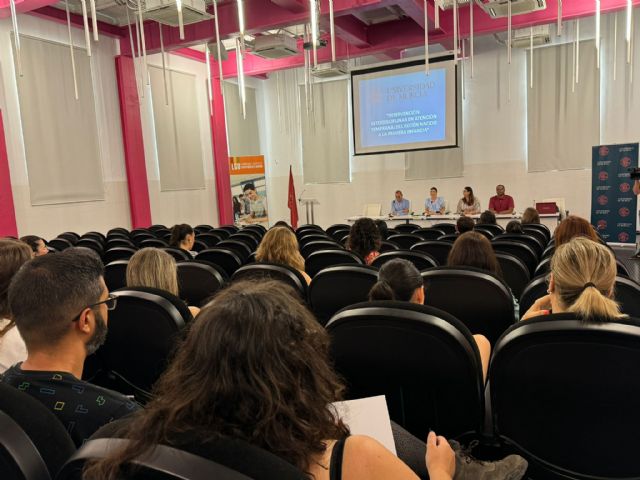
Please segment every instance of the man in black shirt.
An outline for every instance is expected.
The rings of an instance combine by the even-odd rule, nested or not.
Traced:
[[[108,311],[116,307],[116,298],[109,295],[103,277],[103,266],[96,254],[88,249],[72,248],[58,254],[39,257],[25,264],[15,276],[9,288],[9,304],[15,323],[26,345],[28,353],[27,360],[15,365],[5,372],[3,381],[34,397],[53,411],[67,429],[76,444],[80,445],[99,428],[109,422],[137,410],[139,406],[119,393],[98,387],[80,380],[86,356],[96,351],[106,338]]]

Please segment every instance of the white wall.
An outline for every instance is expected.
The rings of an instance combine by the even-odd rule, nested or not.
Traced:
[[[281,219],[288,220],[287,195],[289,164],[293,166],[297,195],[306,190],[303,196],[315,198],[321,202],[316,208],[316,222],[325,227],[335,223],[343,223],[346,217],[361,214],[364,203],[381,203],[386,211],[396,189],[401,189],[412,202],[414,211],[420,211],[430,186],[435,185],[450,204],[457,202],[465,185],[472,186],[484,210],[488,205],[489,197],[495,194],[495,184],[505,184],[519,211],[546,197],[565,197],[567,209],[572,213],[590,218],[591,169],[527,173],[527,80],[525,50],[514,49],[510,69],[507,64],[506,48],[498,45],[492,37],[477,39],[474,78],[470,78],[469,63],[465,72],[465,98],[463,102],[464,172],[461,178],[404,181],[404,156],[400,154],[351,157],[352,182],[344,184],[303,185],[299,121],[280,122],[283,101],[290,105],[296,101],[293,95],[283,95],[282,75],[279,100],[276,75],[263,82],[258,96],[259,108],[266,134],[261,136],[268,167],[268,191],[271,222]],[[628,69],[623,60],[624,39],[620,23],[618,27],[618,68],[616,84],[612,79],[612,67],[610,21],[606,16],[603,20],[603,53],[601,75],[601,143],[638,142],[640,138],[640,82],[640,68],[635,67],[636,82],[629,88]],[[582,39],[593,34],[588,19],[581,22]],[[640,38],[640,16],[636,15],[636,45]],[[299,207],[301,223],[305,223],[304,211]],[[511,78],[511,96],[509,100],[509,74]],[[567,30],[572,31],[571,24],[566,24]],[[636,52],[636,66],[640,60]],[[570,40],[565,36],[560,41]]]

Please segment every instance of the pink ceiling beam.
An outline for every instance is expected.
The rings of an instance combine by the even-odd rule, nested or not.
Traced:
[[[46,6],[53,4],[57,2],[57,0],[16,0],[16,13],[24,13]],[[8,0],[0,0],[0,18],[8,18],[11,14]]]
[[[47,6],[28,12],[32,15],[66,25],[66,12],[63,10],[49,6]],[[128,35],[123,27],[115,26],[104,22],[98,21],[98,29],[99,33],[120,38]],[[80,28],[84,28],[83,20],[82,16],[74,14],[70,15],[72,27]]]
[[[351,15],[336,18],[334,22],[336,35],[346,41],[350,44],[362,48],[371,46],[368,39],[368,29],[367,25]],[[328,30],[329,26],[328,19],[325,19],[327,24],[325,26]]]
[[[292,12],[296,13],[307,12],[309,9],[309,3],[304,0],[270,0],[275,4]]]

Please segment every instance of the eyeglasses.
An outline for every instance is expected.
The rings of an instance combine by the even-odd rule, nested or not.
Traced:
[[[78,321],[82,313],[86,308],[92,308],[100,305],[105,303],[106,309],[110,311],[115,309],[117,305],[117,301],[118,297],[112,294],[109,294],[107,299],[93,304],[87,305],[78,315],[73,318],[72,322]]]

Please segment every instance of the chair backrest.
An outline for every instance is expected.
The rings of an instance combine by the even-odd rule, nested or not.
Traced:
[[[431,228],[432,228],[441,230],[445,232],[445,234],[455,234],[456,232],[456,227],[454,223],[437,223],[431,226]]]
[[[38,400],[10,385],[0,383],[0,472],[3,479],[46,480],[53,479],[64,463],[75,450],[75,445],[62,424],[52,412]]]
[[[185,325],[192,320],[192,316],[185,302],[165,291],[153,288],[127,287],[114,292],[118,297],[117,308],[109,313],[108,331],[106,341],[95,353],[107,371],[120,378],[132,386],[131,390],[121,389],[121,393],[138,395],[139,391],[150,392],[152,386],[162,373]]]
[[[533,277],[538,277],[538,276],[547,274],[550,270],[550,267],[551,257],[544,257],[540,262],[536,268]]]
[[[204,263],[192,261],[177,262],[177,272],[180,295],[180,298],[186,301],[188,305],[203,307],[217,291],[224,287],[226,282],[225,278],[225,274],[213,265],[208,265]]]
[[[99,232],[95,231],[90,231],[81,236],[80,238],[93,238],[97,240],[101,243],[104,243],[106,240],[106,236],[103,234]]]
[[[623,262],[618,259],[616,259],[617,275],[620,276],[624,276],[630,278],[631,278],[630,274],[626,266]]]
[[[544,234],[546,238],[546,240],[545,245],[551,238],[551,233],[549,229],[546,225],[542,224],[522,224],[523,230],[532,229],[538,230]]]
[[[68,240],[64,238],[57,237],[47,242],[47,246],[51,247],[58,251],[62,251],[73,246],[73,244]]]
[[[239,241],[245,244],[250,250],[251,253],[256,250],[260,242],[260,238],[256,238],[251,234],[247,233],[243,233],[242,232],[236,233],[231,235],[228,240]]]
[[[319,322],[324,325],[338,311],[347,306],[367,300],[369,292],[377,280],[377,269],[371,266],[359,265],[339,265],[324,269],[315,275],[309,287],[309,304]]]
[[[203,233],[208,232],[213,229],[213,226],[204,224],[203,224],[193,227],[196,234],[197,235]]]
[[[133,231],[131,235],[131,239],[136,246],[140,246],[143,241],[146,240],[155,239],[155,238],[151,233],[147,232],[143,232],[133,233]]]
[[[141,248],[149,247],[158,248],[169,247],[168,243],[158,238],[147,238],[149,239],[142,240],[139,244]]]
[[[201,233],[196,236],[196,240],[202,241],[204,243],[209,247],[213,247],[218,243],[223,240],[222,236],[218,234],[209,232]]]
[[[434,240],[430,241],[420,242],[411,247],[411,251],[425,252],[435,259],[438,264],[442,266],[446,265],[449,253],[452,247],[452,243],[440,240]]]
[[[80,239],[75,243],[74,247],[82,247],[91,249],[97,253],[101,256],[104,250],[104,244],[100,241],[94,238],[85,237]]]
[[[531,319],[511,327],[494,347],[489,375],[491,404],[495,430],[499,437],[526,452],[530,463],[537,464],[541,470],[539,478],[603,479],[640,477],[640,465],[637,460],[637,432],[633,426],[640,424],[640,378],[634,368],[624,368],[640,363],[640,327],[637,321],[586,323],[570,314],[558,314]]]
[[[107,237],[111,236],[115,234],[120,234],[124,235],[128,237],[130,232],[126,229],[121,227],[116,227],[111,229],[107,232]]]
[[[363,216],[366,217],[376,217],[381,215],[381,204],[379,203],[372,203],[370,204],[365,204],[363,210]]]
[[[231,234],[231,233],[235,233],[235,231],[230,231],[226,229],[220,228],[215,228],[211,230],[208,233],[214,234],[218,236],[223,240],[228,238]]]
[[[155,224],[148,227],[148,230],[155,232],[155,231],[162,230],[167,230],[167,228],[165,225],[161,224]]]
[[[115,247],[127,247],[136,248],[129,238],[119,237],[109,237],[105,244],[105,251]]]
[[[334,239],[326,234],[322,232],[308,231],[301,234],[297,237],[300,248],[304,247],[306,244],[317,241],[334,241]]]
[[[520,296],[519,305],[519,314],[521,318],[533,304],[537,300],[547,294],[548,285],[546,273],[532,279],[527,285]]]
[[[460,234],[454,233],[451,234],[446,234],[443,236],[438,238],[437,240],[441,241],[445,241],[450,243],[452,244],[456,241]]]
[[[310,242],[301,247],[301,253],[304,258],[308,258],[312,253],[323,250],[332,250],[334,249],[341,250],[344,248],[337,243],[333,241],[327,240],[319,240]]]
[[[509,287],[515,298],[519,298],[531,277],[527,266],[516,256],[506,253],[497,253],[495,254],[502,271],[504,281]]]
[[[522,242],[511,240],[502,240],[499,237],[491,242],[494,250],[497,253],[501,252],[515,255],[523,261],[529,270],[530,274],[534,273],[538,263],[538,257],[533,249],[529,246]]]
[[[507,234],[505,233],[495,238],[502,241],[505,240],[510,240],[519,242],[524,243],[530,247],[536,254],[538,258],[542,255],[545,247],[543,243],[536,237],[526,233],[520,234]]]
[[[432,228],[420,228],[411,232],[412,234],[420,236],[424,240],[436,240],[440,237],[446,234],[444,230]]]
[[[417,230],[421,230],[421,226],[416,224],[408,223],[403,223],[396,225],[393,229],[393,233],[390,233],[390,235],[397,234],[409,234]]]
[[[476,226],[473,230],[474,231],[484,236],[489,240],[492,240],[495,236],[493,232],[485,228]]]
[[[400,248],[408,250],[417,243],[424,241],[424,239],[420,236],[408,233],[402,233],[400,234],[390,235],[387,240],[391,242],[396,243]]]
[[[399,248],[397,244],[384,240],[382,241],[381,242],[380,249],[380,253],[384,253],[385,252],[398,250]]]
[[[425,283],[425,304],[444,310],[454,316],[465,324],[473,334],[483,334],[493,345],[502,333],[515,322],[513,297],[505,283],[488,272],[470,267],[439,267],[421,272]]]
[[[126,286],[126,272],[129,261],[127,258],[110,262],[105,265],[105,270],[104,277],[105,283],[109,291],[113,291],[122,288]]]
[[[237,234],[247,235],[251,236],[255,240],[257,244],[259,244],[264,235],[266,231],[261,229],[264,227],[257,225],[248,225],[241,229]]]
[[[549,258],[554,255],[555,250],[555,246],[554,244],[550,244],[546,246],[541,257],[541,259]]]
[[[188,261],[192,259],[191,254],[187,251],[180,248],[168,247],[162,247],[160,249],[171,255],[176,261]]]
[[[362,264],[364,263],[358,255],[350,251],[335,249],[329,250],[322,250],[311,253],[305,260],[305,271],[312,279],[319,272],[324,269],[330,267],[343,264]]]
[[[480,431],[483,415],[483,383],[479,353],[472,335],[465,326],[451,315],[432,307],[396,301],[377,301],[356,304],[346,308],[334,315],[327,325],[327,330],[331,337],[331,352],[337,370],[347,381],[349,399],[385,394],[391,418],[419,438],[425,438],[429,430],[441,431],[443,435],[453,436]]]
[[[632,317],[640,318],[640,285],[629,278],[622,276],[617,276],[614,290],[615,294],[615,299],[620,303],[622,312]]]
[[[481,228],[487,230],[493,234],[493,236],[496,236],[501,234],[504,233],[504,229],[502,226],[495,224],[479,223],[477,224],[476,224],[474,228]]]
[[[308,232],[315,232],[324,233],[324,231],[320,226],[313,224],[306,224],[304,225],[300,225],[295,231],[295,232],[298,237],[302,235],[303,233]]]
[[[132,247],[124,246],[120,246],[118,247],[114,247],[106,250],[102,257],[103,263],[108,264],[114,261],[128,259],[136,253],[137,249]]]
[[[241,241],[232,240],[231,237],[228,239],[223,241],[216,245],[216,247],[227,249],[233,251],[242,260],[243,264],[253,250],[245,243]]]
[[[199,240],[195,240],[193,245],[192,248],[193,251],[198,252],[205,250],[209,248],[209,246],[203,242]]]
[[[281,281],[291,286],[299,293],[302,300],[306,301],[308,288],[307,283],[305,279],[297,269],[284,265],[260,262],[247,265],[239,268],[233,275],[231,281],[251,279],[263,279],[267,278]]]
[[[350,229],[350,225],[346,224],[334,224],[327,228],[326,231],[327,234],[335,238],[334,232],[342,230],[347,230],[347,234]]]
[[[340,242],[341,242],[344,237],[348,237],[349,233],[350,233],[350,229],[337,229],[332,232],[331,236],[335,241]]]
[[[535,237],[543,247],[547,247],[546,246],[549,240],[549,234],[548,229],[546,232],[540,229],[533,227],[533,229],[531,225],[523,225],[522,228],[523,232],[527,235]]]
[[[396,250],[387,252],[381,254],[373,261],[371,265],[377,268],[379,268],[387,262],[393,259],[398,258],[404,259],[410,261],[419,271],[438,266],[437,260],[427,253],[417,251],[403,250]]]
[[[240,229],[238,226],[234,225],[222,225],[224,226],[220,226],[219,229],[224,230],[225,230],[231,234],[238,232]]]
[[[72,244],[74,244],[80,239],[79,235],[73,232],[65,232],[58,235],[57,238],[63,238],[67,240]]]
[[[202,260],[213,263],[223,269],[229,278],[233,275],[233,274],[243,263],[242,259],[233,251],[229,249],[216,247],[199,252],[196,257],[197,260]]]

